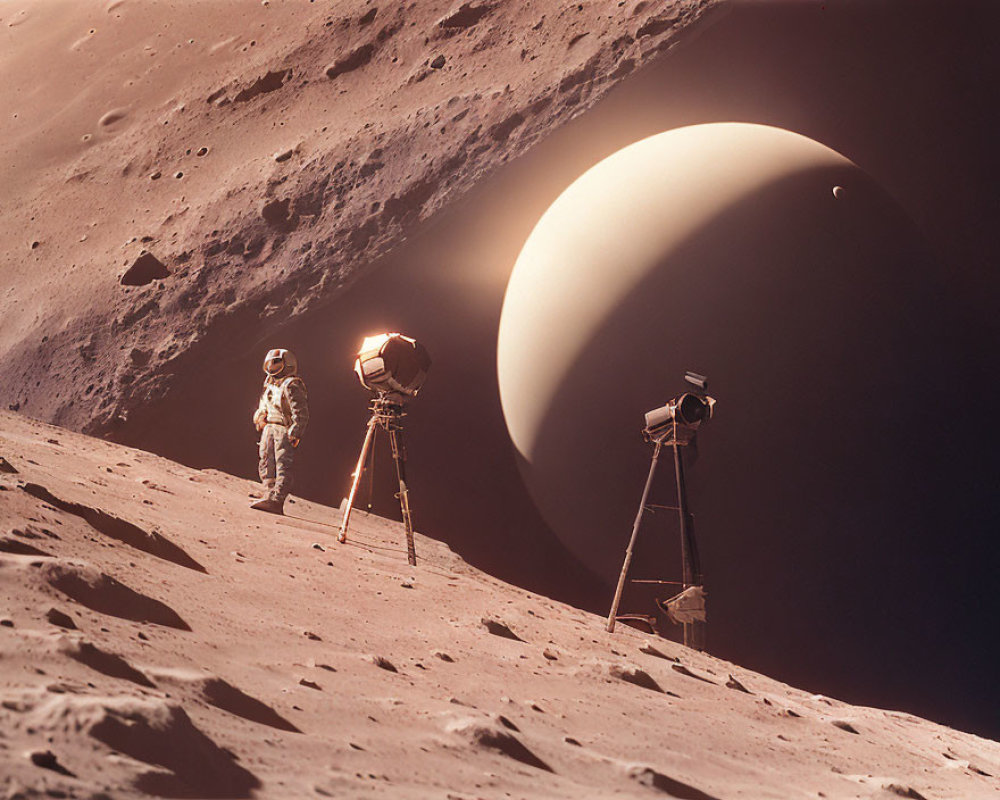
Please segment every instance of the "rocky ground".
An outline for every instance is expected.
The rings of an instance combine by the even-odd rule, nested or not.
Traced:
[[[249,511],[254,484],[223,473],[190,469],[151,455],[0,411],[0,793],[4,798],[53,797],[513,797],[838,798],[912,798],[972,800],[997,796],[1000,745],[904,713],[854,706],[799,689],[624,626],[608,635],[603,618],[506,584],[475,570],[437,541],[417,535],[418,566],[407,565],[401,526],[361,512],[354,516],[347,544],[335,542],[341,512],[292,497],[284,518]]]

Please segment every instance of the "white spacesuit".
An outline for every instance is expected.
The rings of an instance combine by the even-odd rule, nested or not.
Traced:
[[[297,359],[289,350],[272,348],[266,355],[263,366],[266,377],[258,406],[253,416],[254,425],[261,434],[259,445],[259,474],[266,491],[265,498],[252,504],[251,508],[277,514],[283,513],[283,503],[291,488],[295,450],[307,426],[309,417],[307,392],[304,381],[297,374]]]

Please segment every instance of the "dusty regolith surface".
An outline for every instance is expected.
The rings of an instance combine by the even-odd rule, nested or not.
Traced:
[[[110,797],[476,797],[887,798],[995,798],[1000,772],[1000,745],[907,714],[850,705],[786,685],[712,657],[623,627],[608,635],[602,618],[500,582],[470,567],[437,541],[417,535],[418,566],[409,567],[400,525],[357,513],[346,545],[335,542],[340,511],[293,498],[285,518],[249,511],[254,484],[219,472],[190,469],[155,456],[0,411],[0,699],[0,797]]]

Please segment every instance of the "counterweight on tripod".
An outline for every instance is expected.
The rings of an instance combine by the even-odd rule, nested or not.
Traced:
[[[406,452],[402,437],[402,419],[405,415],[404,405],[409,398],[416,396],[425,379],[431,363],[427,350],[414,340],[397,333],[387,333],[365,338],[359,351],[354,368],[361,384],[375,394],[370,403],[371,414],[352,482],[338,538],[339,542],[345,542],[354,502],[368,455],[373,445],[379,427],[387,433],[399,485],[398,499],[406,532],[408,563],[416,565],[412,518],[405,468]]]

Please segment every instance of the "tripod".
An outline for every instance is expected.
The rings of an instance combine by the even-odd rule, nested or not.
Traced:
[[[405,474],[405,450],[402,440],[402,418],[405,414],[400,394],[380,392],[370,402],[371,416],[367,424],[366,433],[355,471],[352,476],[352,483],[338,538],[339,543],[345,542],[353,505],[370,448],[374,439],[377,428],[381,428],[387,432],[399,484],[399,491],[396,496],[399,500],[406,534],[407,550],[407,557],[409,565],[416,565],[416,560],[412,520]]]
[[[702,651],[705,645],[705,627],[701,568],[693,530],[693,520],[688,510],[684,468],[681,448],[695,442],[695,429],[674,419],[654,440],[654,452],[614,597],[607,625],[607,632],[613,632],[618,619],[631,618],[635,615],[618,616],[618,610],[642,520],[646,511],[651,509],[647,502],[663,445],[669,445],[673,449],[681,540],[682,572],[682,592],[669,600],[658,603],[669,615],[683,618],[683,644]],[[695,608],[687,607],[693,598]],[[669,613],[676,608],[677,614]]]

